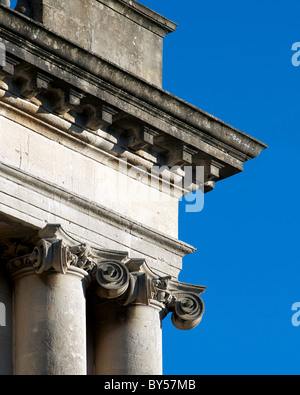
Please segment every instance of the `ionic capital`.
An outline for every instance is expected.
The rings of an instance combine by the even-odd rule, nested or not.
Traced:
[[[170,278],[163,278],[154,281],[154,289],[157,300],[165,303],[168,311],[172,313],[172,322],[177,329],[184,330],[194,329],[201,321],[205,310],[204,302],[199,295],[203,294],[207,287],[193,285],[173,280]]]
[[[71,265],[72,266],[87,270],[91,269],[94,266],[93,257],[88,246],[84,244],[78,245],[63,231],[60,225],[48,225],[38,233],[39,240],[31,253],[24,256],[13,259],[8,262],[8,269],[11,274],[21,269],[32,267],[37,274],[41,274],[49,270],[53,270],[59,273],[65,274]]]
[[[205,310],[203,302],[199,295],[205,292],[205,287],[192,285],[183,283],[173,280],[169,277],[161,277],[156,274],[149,268],[144,260],[138,259],[131,259],[126,262],[106,261],[96,265],[93,270],[95,279],[97,284],[96,291],[100,303],[104,303],[109,300],[113,300],[118,303],[124,306],[131,304],[160,305],[163,311],[172,313],[172,321],[176,328],[182,330],[186,330],[194,328],[200,323]]]
[[[92,290],[94,301],[98,304],[114,301],[123,306],[138,304],[155,306],[161,309],[164,314],[172,312],[172,321],[176,328],[186,330],[196,327],[201,321],[204,311],[204,304],[199,295],[205,292],[206,287],[187,284],[174,280],[170,276],[162,277],[151,270],[144,259],[129,259],[127,252],[116,251],[94,248],[83,243],[81,244],[66,233],[60,225],[50,224],[38,232],[38,241],[32,252],[26,255],[10,260],[7,265],[9,273],[13,275],[23,269],[29,269],[39,275],[50,271],[65,274],[72,268],[82,269],[93,279]]]
[[[145,304],[149,304],[151,299],[151,286],[152,274],[149,272],[144,260],[136,259],[124,259],[123,261],[109,260],[105,260],[97,264],[92,272],[93,276],[96,281],[96,293],[100,302],[104,302],[108,300],[114,300],[124,306],[136,303]]]
[[[12,259],[7,263],[8,271],[12,274],[21,269],[32,268],[38,275],[51,270],[65,275],[70,267],[76,267],[90,273],[98,263],[108,258],[121,260],[127,257],[127,253],[121,252],[97,249],[93,248],[85,243],[81,243],[71,237],[62,229],[61,225],[55,224],[48,224],[45,228],[40,230],[38,234],[38,241],[32,252],[26,255]]]
[[[132,276],[129,272],[127,268],[123,263],[115,261],[103,261],[97,265],[95,273],[96,278],[98,285],[96,292],[100,299],[115,299],[123,296],[127,291],[129,287]]]

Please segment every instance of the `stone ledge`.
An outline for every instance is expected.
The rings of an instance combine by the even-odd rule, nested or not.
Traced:
[[[155,12],[149,8],[134,0],[101,0],[100,2],[115,10],[125,16],[144,27],[159,35],[163,38],[166,34],[171,33],[175,31],[178,25],[170,20],[159,14]]]
[[[155,230],[105,207],[94,203],[80,196],[71,195],[69,191],[59,188],[55,185],[38,179],[27,173],[18,169],[0,162],[0,174],[5,178],[12,181],[18,185],[22,185],[28,188],[29,185],[32,190],[38,191],[41,195],[50,197],[57,196],[61,202],[65,201],[69,207],[75,207],[79,212],[84,211],[99,218],[108,224],[122,230],[126,229],[130,234],[154,244],[162,245],[168,251],[181,257],[192,253],[197,250],[190,245]]]

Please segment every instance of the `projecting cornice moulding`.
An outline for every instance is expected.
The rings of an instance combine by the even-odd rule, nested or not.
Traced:
[[[54,81],[54,87],[58,93],[57,87],[62,81],[73,95],[68,98],[70,106],[61,107],[60,111],[56,108],[57,113],[63,116],[73,107],[79,104],[87,110],[94,107],[99,108],[99,104],[110,106],[113,112],[108,112],[108,118],[104,115],[104,125],[110,125],[111,129],[123,132],[133,129],[130,123],[144,125],[151,128],[157,132],[153,139],[153,146],[166,151],[166,158],[168,158],[167,148],[172,140],[172,145],[184,155],[184,145],[196,151],[192,158],[192,165],[198,165],[205,164],[208,177],[207,181],[217,181],[242,171],[244,162],[257,156],[267,146],[256,139],[234,128],[214,117],[159,88],[123,70],[119,67],[104,59],[71,43],[47,29],[40,24],[12,10],[0,6],[0,36],[12,60],[11,71],[25,70],[30,66]],[[210,170],[212,160],[218,163],[219,173],[217,177],[211,177],[214,172]],[[93,113],[89,112],[89,120],[93,118]],[[14,65],[14,61],[20,61],[19,65]],[[86,127],[94,124],[90,122]]]
[[[17,184],[31,189],[48,198],[52,198],[59,195],[60,203],[66,202],[67,205],[71,207],[74,206],[78,210],[82,209],[83,212],[88,212],[90,216],[94,216],[100,220],[112,225],[117,228],[124,229],[131,234],[155,244],[160,244],[167,250],[182,257],[196,251],[196,249],[190,245],[148,227],[142,224],[105,207],[94,203],[80,196],[73,194],[71,196],[69,191],[59,188],[53,184],[38,179],[18,169],[4,164],[0,162],[0,176],[4,177]]]

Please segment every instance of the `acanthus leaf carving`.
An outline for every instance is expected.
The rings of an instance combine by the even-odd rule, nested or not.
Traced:
[[[80,244],[64,232],[60,225],[48,225],[39,232],[40,239],[31,253],[8,261],[8,270],[12,274],[22,269],[31,267],[38,275],[51,270],[65,275],[71,266],[85,270],[94,280],[94,289],[100,303],[113,300],[124,306],[135,304],[149,305],[154,304],[166,312],[172,312],[172,321],[176,328],[186,330],[194,328],[201,322],[205,309],[203,301],[199,295],[205,292],[206,287],[183,283],[173,279],[169,276],[162,276],[157,274],[149,267],[144,259],[128,259],[128,253],[119,251],[93,248],[84,243]]]
[[[53,270],[59,273],[66,274],[69,268],[73,266],[89,272],[93,270],[97,263],[109,258],[118,259],[124,259],[128,254],[124,252],[95,249],[84,243],[80,244],[66,233],[59,224],[49,224],[38,232],[39,240],[31,253],[28,253],[21,258],[17,258],[11,254],[12,259],[8,262],[8,271],[12,273],[24,267],[32,267],[37,274],[41,274],[46,271]]]
[[[73,265],[87,271],[91,271],[95,267],[96,263],[97,256],[93,252],[92,248],[86,244],[81,244],[81,245],[70,247],[69,250],[72,255],[72,259]]]

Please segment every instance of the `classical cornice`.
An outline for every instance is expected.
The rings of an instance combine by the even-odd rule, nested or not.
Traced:
[[[121,117],[129,117],[135,125],[141,123],[159,132],[152,142],[166,151],[171,138],[174,147],[180,152],[187,145],[197,151],[192,157],[193,165],[197,165],[204,161],[207,168],[208,180],[210,182],[225,178],[242,171],[244,162],[257,156],[267,146],[263,143],[165,91],[123,70],[119,67],[69,42],[63,38],[46,29],[40,24],[14,11],[0,7],[0,35],[7,48],[8,53],[12,54],[14,58],[30,64],[50,77],[63,81],[81,94],[85,95],[85,100],[98,100],[110,106],[118,112],[117,116],[111,115],[111,128],[121,128],[125,125]],[[217,161],[220,166],[218,176],[212,176],[215,170],[211,170],[210,160]]]
[[[101,163],[109,163],[110,167],[129,176],[134,179],[135,172],[128,172],[129,168],[138,169],[138,166],[142,167],[149,176],[141,181],[148,185],[148,179],[155,178],[158,182],[153,182],[152,186],[160,191],[169,190],[171,195],[179,199],[184,195],[198,188],[195,184],[187,185],[176,183],[173,180],[180,175],[169,172],[164,179],[152,171],[154,162],[134,154],[128,150],[122,150],[120,146],[115,143],[115,137],[103,131],[96,132],[88,129],[79,131],[72,123],[72,119],[63,118],[57,115],[47,111],[39,111],[39,105],[17,96],[12,92],[8,90],[8,86],[0,80],[0,115],[40,134],[49,139],[56,141],[58,136],[64,139],[66,146],[81,154],[84,146],[87,156]]]

